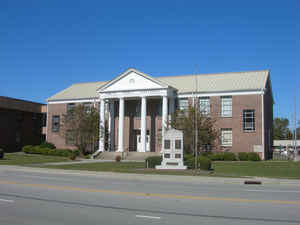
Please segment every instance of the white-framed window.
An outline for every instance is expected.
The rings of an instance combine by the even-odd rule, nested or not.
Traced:
[[[58,115],[53,115],[52,118],[52,132],[59,132],[60,128],[60,116]]]
[[[89,102],[87,103],[83,103],[83,105],[85,109],[86,112],[89,113],[91,112],[93,105],[93,104]]]
[[[224,117],[232,117],[232,96],[222,96],[221,99],[221,116]]]
[[[243,110],[243,131],[248,132],[255,131],[255,110]]]
[[[187,111],[189,106],[188,98],[182,98],[178,100],[179,111],[180,110]]]
[[[210,114],[210,98],[208,97],[200,97],[199,100],[199,109],[200,113],[202,113],[204,115],[209,116]]]
[[[74,103],[68,103],[67,106],[67,112],[69,112],[75,108],[76,106],[76,104]]]
[[[232,129],[230,128],[222,128],[221,131],[221,145],[224,146],[232,146]]]

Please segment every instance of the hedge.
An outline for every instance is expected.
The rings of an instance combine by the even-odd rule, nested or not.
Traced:
[[[212,163],[210,159],[208,157],[200,156],[199,156],[197,161],[198,165],[198,169],[199,168],[203,170],[210,170],[211,168]],[[185,161],[184,163],[188,168],[189,169],[194,169],[195,167],[195,160],[194,156],[190,155],[192,156],[189,156],[185,157]]]
[[[260,161],[260,158],[258,154],[254,152],[249,152],[248,155],[248,161]]]
[[[145,160],[145,165],[146,169],[148,165],[148,168],[155,168],[156,165],[161,165],[162,159],[162,157],[160,156],[150,156],[152,157],[147,157]]]
[[[230,152],[225,152],[224,155],[224,161],[235,161],[236,159],[236,157],[234,153]]]
[[[246,152],[239,152],[238,155],[238,159],[241,161],[247,161],[248,159],[248,153]]]
[[[39,146],[35,146],[27,145],[22,148],[22,152],[26,153],[35,154],[49,155],[53,156],[57,156],[68,157],[72,154],[76,155],[77,156],[79,155],[79,151],[78,150],[62,149],[58,149],[42,148]]]
[[[44,141],[44,143],[43,141],[40,145],[41,148],[56,149],[56,146],[52,143]]]

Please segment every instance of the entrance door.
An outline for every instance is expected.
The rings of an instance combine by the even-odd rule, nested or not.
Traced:
[[[141,152],[142,150],[142,148],[141,135],[137,135],[137,152]],[[149,152],[150,150],[150,135],[146,135],[146,152]]]

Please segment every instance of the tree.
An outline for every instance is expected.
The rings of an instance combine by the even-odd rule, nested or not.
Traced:
[[[184,148],[187,153],[195,153],[195,136],[196,134],[195,130],[196,126],[198,131],[197,134],[197,150],[202,149],[203,151],[203,146],[213,146],[215,142],[219,137],[219,133],[217,129],[215,129],[215,120],[201,112],[200,112],[195,108],[190,105],[187,111],[179,110],[174,113],[171,117],[170,123],[171,127],[183,131],[184,139]]]
[[[286,118],[275,118],[273,123],[274,135],[274,140],[283,140],[292,139],[293,135],[293,134],[289,128],[288,129],[289,124],[289,120]]]
[[[94,147],[98,140],[99,136],[99,112],[93,107],[88,107],[80,104],[67,112],[67,114],[64,114],[62,118],[62,124],[61,135],[65,137],[67,143],[71,144],[77,147],[83,155],[87,154],[90,151],[94,151]]]

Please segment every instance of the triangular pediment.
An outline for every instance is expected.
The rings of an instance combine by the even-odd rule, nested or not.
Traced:
[[[145,74],[135,69],[129,69],[114,79],[98,89],[98,92],[114,92],[118,91],[135,90],[156,89],[168,88],[168,85],[165,84],[148,75]]]

